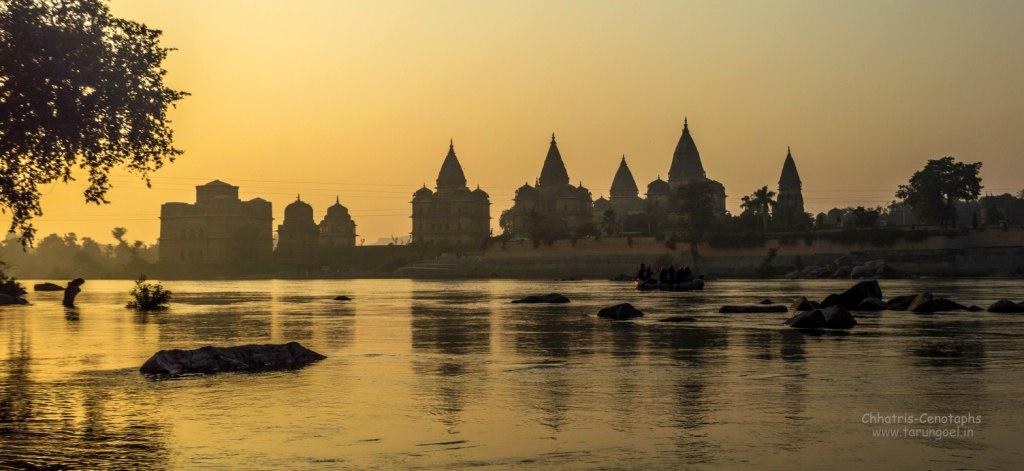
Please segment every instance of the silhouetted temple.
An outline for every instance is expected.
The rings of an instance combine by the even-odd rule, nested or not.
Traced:
[[[286,206],[284,213],[284,222],[278,226],[278,240],[276,252],[276,258],[279,263],[294,265],[310,265],[314,263],[317,256],[317,251],[319,235],[319,229],[314,221],[312,207],[298,196],[295,201]]]
[[[648,186],[648,197],[652,197],[651,192],[653,184],[657,193],[655,203],[660,206],[668,204],[674,207],[669,208],[670,212],[676,210],[676,204],[672,204],[677,192],[685,185],[694,183],[703,184],[710,193],[715,214],[724,215],[726,211],[726,195],[724,186],[719,182],[708,178],[704,169],[699,152],[688,128],[688,122],[684,118],[684,126],[681,135],[674,152],[669,172],[667,190],[659,183],[660,177]]]
[[[601,197],[594,202],[594,215],[596,223],[601,227],[607,211],[610,209],[621,231],[623,223],[630,215],[642,214],[645,210],[645,202],[639,195],[639,190],[633,175],[629,168],[624,155],[620,162],[611,184],[609,200]],[[625,228],[629,230],[633,228]]]
[[[451,143],[448,152],[444,159],[436,181],[436,191],[432,191],[425,185],[414,193],[412,203],[412,244],[479,248],[490,234],[489,197],[487,193],[478,187],[471,191],[467,186],[467,180],[455,152],[453,143]]]
[[[258,198],[246,201],[240,201],[237,187],[215,179],[204,185],[196,186],[196,200],[194,204],[175,202],[164,203],[161,207],[159,244],[160,263],[170,273],[200,273],[213,271],[224,272],[250,270],[267,264],[271,261],[273,251],[271,202]]]
[[[336,203],[329,207],[323,219],[318,226],[319,232],[319,245],[325,247],[351,247],[355,246],[356,234],[356,225],[347,208],[340,203],[340,198],[336,198]]]
[[[575,236],[583,232],[588,232],[592,226],[592,204],[591,193],[581,184],[575,187],[569,183],[569,177],[553,133],[550,144],[536,187],[525,184],[516,190],[513,207],[503,217],[505,229],[515,237],[530,237],[544,233],[545,237],[552,238]]]
[[[805,214],[802,192],[802,184],[791,151],[787,147],[787,153],[778,184],[778,194],[774,214],[775,224],[784,227],[793,228],[808,220]]]

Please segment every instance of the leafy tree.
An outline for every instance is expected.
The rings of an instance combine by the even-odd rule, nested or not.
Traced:
[[[767,186],[763,186],[752,194],[741,198],[741,206],[744,210],[744,213],[757,218],[761,221],[762,230],[767,232],[771,219],[771,211],[775,208],[776,201],[774,200],[775,192],[769,190]]]
[[[115,240],[122,244],[126,243],[124,238],[127,232],[127,229],[123,227],[115,227],[111,230],[111,234]]]
[[[677,194],[679,201],[680,214],[683,220],[685,236],[692,242],[698,242],[702,240],[716,219],[715,208],[715,203],[713,195],[714,190],[710,181],[706,180],[698,180],[683,184],[679,187]]]
[[[862,206],[857,206],[859,207],[847,209],[850,216],[850,223],[853,227],[865,229],[878,227],[877,226],[882,213],[881,208],[866,208]]]
[[[609,236],[614,235],[617,231],[618,225],[617,216],[614,210],[610,209],[606,209],[603,213],[601,219],[601,227],[604,233]]]
[[[85,201],[96,204],[108,203],[105,197],[110,187],[109,172],[117,166],[139,175],[149,186],[149,175],[182,153],[173,146],[173,136],[166,110],[188,94],[165,86],[162,63],[170,50],[159,44],[161,32],[134,21],[113,17],[103,0],[6,0],[0,3],[0,211],[12,213],[10,231],[18,231],[22,245],[28,246],[34,242],[33,218],[42,215],[39,186],[58,181],[69,182],[75,169],[86,172],[89,184],[84,193]]]
[[[956,204],[959,201],[972,201],[977,199],[981,190],[981,180],[978,174],[982,165],[981,162],[970,163],[956,162],[953,157],[947,156],[936,160],[929,160],[923,168],[912,175],[907,185],[901,185],[895,195],[910,205],[922,220],[943,227],[957,224]]]
[[[167,290],[159,283],[149,282],[143,274],[135,283],[135,285],[129,293],[131,300],[126,307],[142,311],[148,311],[164,309],[169,302],[171,297],[171,292]]]

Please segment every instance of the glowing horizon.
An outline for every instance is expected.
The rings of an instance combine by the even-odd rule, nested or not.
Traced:
[[[98,207],[83,203],[80,183],[49,185],[44,191],[44,216],[35,222],[39,235],[71,232],[109,242],[111,226],[127,226],[129,239],[157,240],[160,203],[194,200],[194,186],[218,179],[239,186],[242,199],[261,197],[272,202],[276,225],[297,193],[313,206],[317,222],[337,195],[351,211],[365,243],[409,233],[410,197],[424,183],[432,187],[451,137],[471,188],[479,185],[491,195],[492,226],[497,234],[498,215],[509,206],[515,188],[538,177],[551,132],[555,131],[572,182],[587,185],[595,199],[606,193],[623,153],[642,191],[657,176],[665,177],[686,115],[709,177],[725,184],[730,211],[737,212],[740,197],[762,186],[776,187],[787,146],[791,146],[803,183],[807,210],[815,213],[837,206],[886,204],[900,184],[927,160],[950,154],[963,161],[982,161],[983,193],[1014,193],[1024,187],[1024,112],[1022,34],[1024,4],[1008,2],[984,5],[928,2],[833,4],[806,2],[723,4],[712,2],[637,3],[555,2],[278,2],[185,1],[175,2],[114,0],[112,12],[164,31],[163,45],[178,48],[167,61],[169,85],[193,93],[171,113],[178,145],[186,154],[154,175],[149,191],[137,178],[115,172],[109,205]]]

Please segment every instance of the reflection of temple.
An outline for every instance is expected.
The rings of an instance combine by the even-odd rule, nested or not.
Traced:
[[[567,171],[558,147],[554,134],[552,134],[550,145],[539,177],[535,186],[525,184],[516,190],[513,207],[503,217],[505,229],[516,237],[530,237],[542,232],[551,237],[562,237],[578,235],[582,232],[589,232],[592,223],[591,209],[592,203],[591,194],[581,183],[578,187],[571,185]]]
[[[477,248],[490,236],[489,195],[478,187],[474,190],[470,191],[462,168],[456,156],[453,143],[451,143],[448,152],[443,162],[436,181],[436,193],[425,186],[414,193],[412,204],[412,244]]]
[[[238,187],[217,180],[196,187],[196,200],[194,204],[175,202],[166,203],[161,206],[160,249],[160,263],[169,270],[188,269],[191,273],[207,268],[228,271],[256,267],[269,262],[273,252],[271,202],[258,198],[246,201],[239,200]]]

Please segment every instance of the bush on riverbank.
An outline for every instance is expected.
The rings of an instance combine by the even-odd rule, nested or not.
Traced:
[[[7,265],[3,262],[0,262],[0,294],[3,294],[14,297],[20,297],[28,293],[24,286],[19,283],[15,278],[8,275],[7,274],[4,268]]]
[[[144,275],[137,280],[135,285],[129,293],[132,299],[126,307],[143,311],[147,311],[164,309],[169,302],[171,297],[171,292],[165,289],[161,284],[147,281]]]

